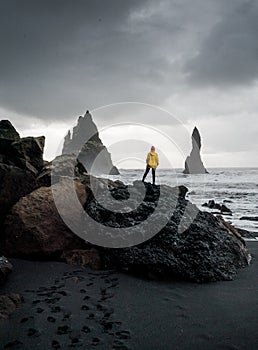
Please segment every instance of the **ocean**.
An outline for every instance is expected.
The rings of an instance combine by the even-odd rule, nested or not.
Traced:
[[[185,185],[189,190],[186,198],[198,206],[199,209],[212,212],[212,210],[201,205],[213,199],[217,203],[224,204],[232,211],[232,215],[223,215],[224,219],[232,224],[236,227],[248,230],[254,232],[258,232],[258,221],[239,220],[244,216],[258,216],[258,168],[215,168],[209,169],[209,174],[189,175],[182,174],[182,169],[164,169],[158,168],[156,174],[156,184],[166,184],[172,186]],[[119,169],[121,175],[109,177],[114,180],[120,180],[126,184],[131,184],[133,181],[141,179],[145,169]],[[151,171],[145,180],[151,182]]]

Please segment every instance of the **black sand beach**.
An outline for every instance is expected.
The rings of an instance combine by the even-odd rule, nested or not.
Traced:
[[[253,257],[251,266],[241,270],[234,281],[199,284],[176,281],[165,282],[146,280],[110,271],[95,272],[91,270],[55,262],[31,262],[23,260],[11,260],[14,266],[14,270],[7,283],[1,290],[1,294],[14,293],[22,293],[25,302],[6,321],[1,321],[0,334],[0,349],[68,349],[72,348],[93,349],[194,349],[203,350],[209,349],[254,350],[258,348],[257,318],[258,310],[257,304],[258,286],[257,278],[258,264],[258,242],[248,242],[248,248]]]

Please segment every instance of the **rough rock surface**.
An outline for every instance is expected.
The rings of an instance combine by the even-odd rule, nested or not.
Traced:
[[[204,166],[200,155],[201,143],[201,139],[200,134],[197,128],[195,127],[192,134],[192,149],[190,154],[191,155],[186,158],[185,164],[185,168],[183,172],[183,173],[188,174],[201,174],[208,173]]]
[[[23,301],[23,297],[19,294],[11,293],[13,294],[5,295],[0,295],[0,320],[3,320],[7,318],[11,313],[15,311],[16,308],[20,306]]]
[[[37,186],[35,178],[31,172],[21,169],[17,167],[0,163],[0,229],[7,213],[14,204],[22,197],[33,191]],[[2,234],[1,229],[0,231],[0,241]],[[1,246],[0,249],[1,252]]]
[[[1,256],[0,259],[0,286],[4,284],[8,276],[12,270],[13,268],[12,264],[3,256]]]
[[[64,176],[68,176],[73,178],[78,177],[86,177],[87,172],[83,165],[79,162],[75,155],[71,154],[64,154],[66,155],[57,156],[53,161],[46,164],[41,172],[37,178],[37,182],[39,186],[46,186],[48,187],[60,181]]]
[[[89,215],[105,225],[103,232],[108,232],[109,227],[120,225],[120,228],[134,226],[137,234],[145,236],[139,224],[152,214],[154,218],[154,223],[158,223],[168,210],[168,203],[174,203],[175,210],[162,229],[153,237],[141,244],[125,248],[103,248],[102,256],[105,267],[123,269],[142,274],[169,278],[175,277],[197,282],[224,280],[231,280],[236,273],[238,268],[246,266],[250,258],[242,239],[233,234],[220,220],[210,213],[199,211],[196,206],[192,204],[183,197],[178,195],[178,189],[160,186],[153,186],[146,183],[146,193],[143,203],[135,210],[129,213],[113,212],[106,210],[95,200],[94,196],[89,196],[85,208]],[[129,198],[129,192],[137,191],[140,185],[138,181],[132,186],[116,188],[112,190],[114,198],[120,199],[121,203]],[[125,235],[124,240],[129,245],[132,238]],[[163,211],[155,212],[159,201]],[[166,197],[160,198],[161,190],[166,191]]]
[[[69,130],[64,140],[64,144],[62,154],[74,154],[78,155],[78,159],[84,166],[87,171],[96,175],[99,174],[119,174],[118,169],[113,165],[110,154],[105,147],[102,142],[99,136],[97,128],[92,119],[91,114],[87,111],[84,117],[80,116],[77,125],[73,128],[73,132],[72,137]]]
[[[98,250],[92,248],[87,250],[88,249],[80,250],[81,249],[67,251],[62,254],[61,259],[64,259],[66,263],[73,265],[79,265],[84,267],[88,266],[95,270],[99,270],[102,266],[100,254],[99,254]]]
[[[8,120],[0,120],[0,162],[7,165],[11,165],[31,172],[36,176],[43,167],[43,154],[44,148],[45,138],[44,136],[33,138],[35,137],[30,137],[20,138],[19,134]]]
[[[64,201],[69,201],[69,210],[66,214],[68,220],[74,221],[79,220],[78,213],[73,212],[74,204],[70,198],[71,182],[64,178],[58,183],[50,187],[42,187],[34,191],[28,195],[20,199],[13,207],[7,217],[5,223],[5,242],[4,247],[6,255],[12,257],[35,258],[39,259],[58,258],[66,250],[77,249],[81,249],[85,248],[85,244],[83,240],[73,234],[65,224],[58,213],[53,197],[52,191],[59,191],[59,199],[61,204]],[[75,186],[78,197],[82,204],[85,203],[87,195],[85,190],[85,186],[75,180]]]

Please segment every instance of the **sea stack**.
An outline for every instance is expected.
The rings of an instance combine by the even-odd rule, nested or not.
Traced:
[[[117,168],[113,165],[110,154],[107,149],[103,144],[99,136],[98,130],[88,110],[83,117],[81,115],[78,119],[77,125],[73,128],[73,132],[71,136],[70,129],[64,139],[64,143],[63,147],[62,154],[74,154],[78,155],[78,159],[84,166],[88,173],[92,173],[96,175],[103,174],[117,175],[119,172]]]
[[[192,134],[192,149],[190,154],[191,155],[186,158],[185,164],[185,168],[183,172],[185,174],[201,174],[208,173],[208,172],[204,166],[200,156],[201,142],[201,137],[197,127],[195,127]]]

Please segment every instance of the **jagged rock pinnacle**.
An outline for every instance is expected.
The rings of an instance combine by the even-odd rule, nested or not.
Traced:
[[[198,129],[195,127],[192,134],[192,149],[190,154],[191,155],[186,158],[185,164],[185,168],[183,172],[183,173],[188,174],[199,174],[208,173],[204,166],[200,156],[201,142],[201,137]]]

